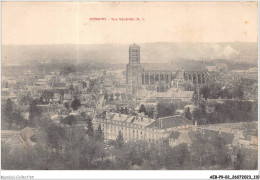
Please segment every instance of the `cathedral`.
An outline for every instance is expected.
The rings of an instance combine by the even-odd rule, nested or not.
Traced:
[[[179,87],[184,85],[191,84],[194,89],[207,83],[207,71],[203,64],[195,65],[195,63],[190,65],[186,67],[180,67],[172,63],[140,63],[140,46],[135,44],[129,46],[129,62],[126,68],[126,81],[129,93],[135,95],[140,89],[144,88],[148,90],[160,92],[165,92],[169,89],[173,87]]]

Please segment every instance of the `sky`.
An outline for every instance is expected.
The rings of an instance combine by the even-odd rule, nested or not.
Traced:
[[[153,42],[238,42],[257,42],[257,2],[2,2],[2,45],[23,45],[46,44],[125,44]],[[138,18],[143,21],[112,21],[111,18]],[[98,21],[90,20],[90,18],[105,18],[108,20]]]

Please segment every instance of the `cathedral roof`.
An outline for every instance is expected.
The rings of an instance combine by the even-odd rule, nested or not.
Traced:
[[[174,64],[170,63],[144,63],[140,64],[142,65],[143,70],[148,71],[177,71],[182,69],[183,67],[184,71],[184,72],[195,71],[207,71],[207,70],[204,65],[203,67],[202,65],[195,62],[189,65],[185,65],[184,67]]]
[[[167,117],[159,118],[159,120],[155,121],[148,126],[149,128],[153,128],[155,127],[163,129],[176,127],[186,125],[192,125],[192,122],[185,118],[179,115],[174,115],[176,116],[171,116]]]
[[[176,71],[180,69],[176,66],[173,65],[175,64],[163,63],[143,63],[141,64],[144,70],[147,71]]]

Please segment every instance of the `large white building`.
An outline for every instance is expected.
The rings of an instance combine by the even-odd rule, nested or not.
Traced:
[[[117,113],[106,113],[106,118],[94,118],[94,126],[96,130],[100,124],[103,133],[104,131],[105,140],[116,140],[120,131],[125,141],[139,141],[143,140],[152,143],[158,143],[162,140],[167,139],[170,135],[172,131],[180,131],[186,129],[193,129],[195,125],[192,125],[192,122],[188,120],[184,117],[179,115],[155,119],[148,118],[142,114],[138,114],[137,116],[133,116]]]

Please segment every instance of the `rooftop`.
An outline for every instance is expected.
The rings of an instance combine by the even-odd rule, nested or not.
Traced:
[[[163,129],[176,127],[180,126],[189,125],[193,125],[191,124],[193,123],[184,117],[180,115],[175,115],[177,116],[172,116],[161,118],[160,118],[156,121],[155,121],[147,127],[153,128],[157,128],[155,127]],[[161,126],[160,124],[161,122]]]
[[[145,71],[175,71],[175,72],[182,69],[182,66],[177,65],[172,63],[141,63],[142,66]],[[207,71],[207,69],[199,63],[196,63],[188,66],[187,65],[183,67],[184,71],[184,72],[195,71]]]
[[[138,116],[131,116],[123,114],[116,113],[112,113],[109,115],[109,119],[113,120],[114,121],[118,121],[123,122],[130,123],[138,125],[147,126],[155,121],[155,120],[144,117]]]

